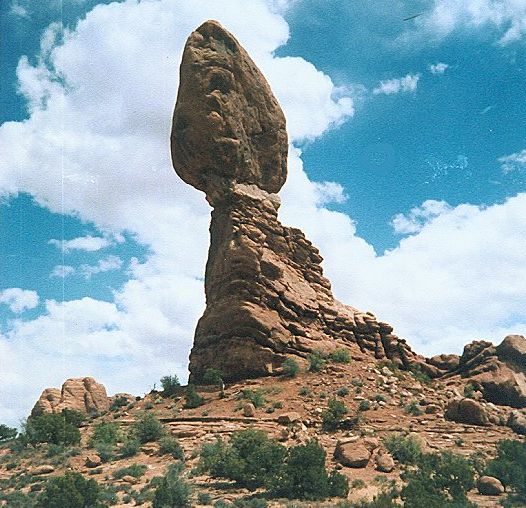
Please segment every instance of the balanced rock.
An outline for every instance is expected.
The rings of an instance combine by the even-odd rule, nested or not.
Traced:
[[[65,381],[60,390],[55,388],[48,388],[44,390],[33,408],[31,414],[33,416],[37,416],[44,413],[59,413],[64,409],[69,409],[78,411],[87,414],[100,413],[108,410],[110,405],[110,400],[107,395],[105,387],[90,377],[72,378]]]
[[[286,181],[288,147],[284,115],[266,80],[238,41],[217,22],[207,21],[191,34],[185,46],[180,71],[180,82],[174,114],[171,138],[172,161],[176,173],[186,182],[204,192],[213,209],[210,229],[211,241],[205,275],[206,309],[197,326],[189,364],[191,382],[199,382],[208,368],[218,369],[226,381],[273,374],[289,355],[305,356],[314,349],[329,351],[346,344],[381,359],[387,357],[400,366],[418,363],[431,375],[437,376],[441,371],[413,353],[404,341],[395,336],[390,325],[378,321],[373,315],[339,303],[333,297],[330,283],[323,275],[320,254],[300,230],[283,226],[278,219],[280,200],[277,193]]]

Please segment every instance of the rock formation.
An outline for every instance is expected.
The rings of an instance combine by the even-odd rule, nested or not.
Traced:
[[[190,362],[191,381],[199,381],[207,368],[219,368],[226,380],[268,375],[289,355],[304,355],[313,349],[330,350],[343,343],[356,345],[363,351],[369,351],[378,358],[388,358],[403,366],[417,362],[434,375],[441,371],[416,356],[387,323],[378,322],[374,315],[341,304],[333,298],[329,281],[323,275],[320,254],[299,229],[282,226],[277,217],[280,201],[277,193],[285,182],[287,171],[287,139],[284,116],[264,77],[235,38],[215,21],[208,21],[191,34],[185,46],[180,71],[180,83],[174,115],[171,139],[172,158],[175,171],[186,182],[204,192],[213,209],[210,229],[211,239],[205,279],[206,309],[197,326]]]
[[[44,390],[33,408],[31,414],[33,416],[37,416],[44,413],[59,413],[64,409],[70,409],[79,411],[85,414],[101,413],[108,410],[110,405],[110,400],[107,395],[105,387],[90,377],[72,378],[65,381],[61,389],[53,388],[48,388]]]

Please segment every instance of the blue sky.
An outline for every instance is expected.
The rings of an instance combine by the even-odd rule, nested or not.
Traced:
[[[0,395],[0,420],[22,417],[39,391],[72,375],[95,375],[113,391],[146,391],[160,375],[175,371],[184,379],[193,329],[204,305],[202,282],[208,239],[209,210],[201,194],[179,181],[169,165],[167,138],[177,86],[179,58],[188,33],[208,17],[218,19],[239,38],[265,73],[287,116],[291,144],[289,181],[282,193],[282,221],[301,228],[320,249],[338,298],[388,321],[421,353],[460,351],[464,343],[479,337],[499,341],[508,332],[526,333],[526,234],[525,43],[526,4],[504,0],[444,0],[356,2],[309,0],[200,1],[164,0],[114,3],[76,0],[52,1],[15,0],[1,3],[1,75],[0,146],[5,158],[0,167],[0,352],[10,361],[2,377],[8,380]],[[31,385],[22,374],[27,357],[39,357]],[[414,20],[402,21],[414,13],[424,13]]]

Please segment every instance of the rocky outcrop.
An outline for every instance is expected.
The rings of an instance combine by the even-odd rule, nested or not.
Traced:
[[[392,326],[378,321],[375,316],[337,302],[333,297],[330,283],[323,275],[320,254],[300,230],[283,226],[278,219],[279,199],[277,193],[285,182],[287,171],[287,139],[284,116],[264,77],[235,38],[216,22],[208,21],[191,34],[186,44],[180,70],[180,83],[174,115],[171,142],[173,164],[176,172],[184,181],[204,192],[213,209],[210,228],[211,242],[205,275],[206,309],[197,326],[190,361],[190,379],[197,383],[209,367],[219,369],[226,381],[271,374],[290,355],[305,355],[313,349],[330,350],[343,344],[354,345],[380,359],[387,357],[402,367],[417,363],[428,373],[435,376],[442,372],[413,353],[404,341],[394,335]]]
[[[495,346],[489,341],[474,341],[464,347],[463,355],[459,358],[458,367],[451,369],[444,377],[460,376],[464,380],[470,383],[477,389],[481,391],[485,399],[496,404],[520,408],[526,406],[526,339],[519,335],[508,335],[499,346]]]
[[[484,426],[488,424],[489,421],[487,412],[479,402],[468,398],[464,398],[459,400],[452,400],[448,405],[445,412],[445,418],[449,420],[461,423]]]
[[[72,378],[65,381],[61,389],[53,388],[48,388],[44,390],[32,410],[31,415],[36,416],[45,413],[59,413],[64,409],[71,409],[87,414],[101,413],[108,410],[110,405],[110,400],[107,395],[105,387],[90,377]]]

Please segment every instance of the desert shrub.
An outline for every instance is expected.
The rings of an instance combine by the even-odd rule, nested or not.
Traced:
[[[322,371],[325,367],[327,363],[326,357],[324,353],[320,351],[314,351],[309,354],[307,358],[309,362],[309,372],[318,372]]]
[[[186,409],[191,409],[196,408],[200,406],[204,403],[204,399],[196,391],[194,386],[190,384],[186,389],[185,398],[185,402],[183,406]]]
[[[526,441],[508,440],[502,440],[497,443],[496,449],[497,453],[495,458],[488,463],[486,474],[497,478],[508,488],[510,488],[515,492],[508,495],[507,502],[509,506],[522,506],[526,505]]]
[[[236,508],[267,508],[268,504],[267,500],[261,497],[252,497],[248,498],[246,497],[244,498],[238,498],[233,501],[233,506]]]
[[[36,505],[37,508],[104,508],[106,505],[98,501],[100,489],[96,481],[92,479],[85,479],[80,473],[72,472],[67,472],[65,475],[52,478],[47,481],[43,491],[38,497]]]
[[[162,377],[160,381],[163,388],[162,395],[168,397],[175,395],[177,391],[180,386],[180,382],[176,374],[172,376],[168,375],[163,377]]]
[[[119,450],[119,456],[122,458],[128,458],[134,456],[139,453],[140,449],[140,443],[138,439],[132,437],[125,440]]]
[[[328,401],[328,406],[322,413],[322,426],[324,430],[329,431],[333,431],[337,429],[340,425],[344,416],[347,414],[348,410],[346,406],[340,401],[334,398],[333,398]]]
[[[48,443],[70,445],[74,445],[80,443],[80,432],[75,425],[67,421],[64,415],[52,413],[28,418],[24,431],[24,440],[31,444],[44,443]]]
[[[9,440],[15,439],[18,433],[17,429],[15,428],[11,428],[4,424],[0,424],[0,442],[3,442]]]
[[[422,411],[418,403],[418,402],[413,400],[408,404],[406,405],[404,409],[406,413],[411,415],[416,416],[422,415]]]
[[[164,430],[161,423],[153,413],[146,412],[133,424],[133,433],[140,443],[156,441],[162,437]]]
[[[366,399],[361,401],[358,407],[359,412],[360,411],[365,411],[370,410],[371,406],[370,401]]]
[[[223,383],[222,374],[218,369],[208,368],[205,372],[202,378],[201,382],[205,385],[220,385]]]
[[[184,452],[181,446],[178,441],[174,438],[170,436],[165,436],[160,439],[159,446],[159,454],[164,455],[170,454],[174,459],[184,460]]]
[[[343,363],[345,364],[350,363],[351,359],[349,352],[347,349],[339,348],[340,349],[336,349],[329,354],[329,359],[333,362],[339,363]]]
[[[155,489],[155,493],[152,505],[152,508],[182,508],[191,506],[190,502],[191,488],[181,477],[181,468],[177,463],[169,466],[167,473],[159,482]]]
[[[382,492],[373,498],[371,501],[363,500],[351,505],[346,505],[350,508],[400,508],[400,504],[395,501],[397,496],[397,492],[393,490],[389,490]],[[337,505],[337,508],[340,508],[340,505]],[[341,508],[344,508],[344,504]]]
[[[418,381],[424,384],[428,384],[432,381],[429,375],[423,371],[421,366],[416,364],[410,366],[409,369],[414,378]]]
[[[107,462],[111,462],[115,457],[115,445],[108,443],[99,442],[95,442],[93,446],[97,454],[100,458],[102,462],[106,463]]]
[[[474,394],[474,393],[476,390],[475,386],[471,383],[469,383],[464,386],[464,396],[467,398],[473,398]]]
[[[100,422],[94,426],[93,433],[89,440],[89,445],[95,448],[96,444],[116,445],[118,441],[122,439],[122,433],[120,428],[118,424],[114,422]]]
[[[334,496],[346,497],[349,490],[348,481],[344,476],[334,471],[328,475],[325,465],[326,454],[322,446],[312,439],[304,445],[293,446],[289,449],[283,466],[279,474],[272,478],[270,484],[270,495],[278,497],[284,497],[292,499],[319,500]]]
[[[230,443],[226,444],[220,439],[211,444],[205,444],[201,450],[200,465],[201,469],[209,472],[211,476],[230,479],[242,486],[252,489],[265,485],[271,477],[275,476],[286,455],[286,448],[270,439],[264,431],[253,429],[249,429],[233,433]]]
[[[123,477],[128,475],[137,478],[141,477],[145,473],[147,469],[147,465],[137,464],[132,464],[132,465],[116,470],[113,474],[113,479],[122,479]]]
[[[312,395],[312,390],[307,387],[301,387],[298,393],[301,396],[307,396]]]
[[[346,387],[341,387],[336,391],[336,395],[342,397],[344,397],[348,395],[349,393],[349,389]]]
[[[385,402],[387,401],[386,397],[382,394],[376,394],[374,398],[375,401],[380,402]]]
[[[251,402],[255,406],[253,407],[259,408],[265,405],[266,403],[265,395],[263,390],[259,389],[251,390],[253,389],[243,389],[241,393],[241,398],[245,399]]]
[[[287,358],[282,364],[283,372],[284,376],[291,378],[292,378],[296,377],[299,371],[299,366],[297,362],[292,358]]]
[[[110,407],[110,411],[115,411],[123,407],[128,405],[128,399],[124,396],[117,396],[113,401]]]
[[[384,444],[391,455],[402,464],[414,464],[419,460],[422,455],[422,451],[421,446],[418,440],[411,436],[403,436],[399,434],[392,434],[384,439]]]
[[[83,423],[85,419],[85,415],[79,411],[66,408],[62,410],[61,414],[64,418],[67,423],[75,426],[76,427],[80,427],[82,423]]]
[[[401,475],[406,484],[402,489],[401,494],[405,508],[420,508],[424,505],[428,508],[441,508],[445,506],[453,506],[457,508],[471,507],[476,508],[476,505],[470,502],[465,494],[474,487],[474,470],[466,459],[450,452],[445,452],[438,454],[423,454],[416,460],[416,467],[409,468]]]
[[[210,494],[206,492],[199,492],[197,496],[197,498],[198,504],[203,505],[212,505],[212,498]]]

